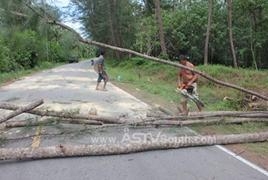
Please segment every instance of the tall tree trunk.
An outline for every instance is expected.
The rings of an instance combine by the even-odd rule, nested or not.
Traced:
[[[250,47],[252,56],[253,66],[254,66],[257,71],[258,69],[257,61],[256,58],[257,60],[256,55],[256,40],[255,35],[257,31],[257,24],[256,15],[254,11],[252,12],[251,13],[251,21],[250,36]]]
[[[211,29],[212,18],[213,4],[213,0],[209,0],[208,3],[208,22],[207,27],[206,38],[205,42],[204,57],[204,65],[207,65],[208,63],[208,57],[209,41]]]
[[[160,0],[154,0],[155,6],[155,11],[157,24],[159,33],[160,43],[162,54],[167,55],[167,51],[165,43],[165,38],[164,34],[163,25],[161,13]]]
[[[111,44],[113,44],[115,46],[119,46],[116,39],[117,33],[116,35],[115,29],[116,27],[114,26],[115,10],[116,10],[114,4],[115,6],[116,0],[109,0],[109,3],[107,3],[107,8],[109,16],[108,22],[111,35]],[[115,55],[117,59],[120,59],[120,55],[119,52],[115,52]]]
[[[232,23],[232,0],[227,0],[228,14],[228,24],[229,38],[231,51],[233,60],[233,64],[236,69],[238,66],[237,61],[236,54],[233,41]]]

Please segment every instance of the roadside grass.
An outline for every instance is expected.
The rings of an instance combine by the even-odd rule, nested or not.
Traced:
[[[49,69],[63,64],[61,63],[55,63],[47,62],[43,62],[39,64],[39,65],[32,69],[27,70],[23,70],[15,71],[4,73],[0,73],[0,85],[17,80],[23,77],[39,71]]]
[[[112,60],[108,60],[108,72],[110,75],[112,81],[119,83],[130,84],[148,93],[157,95],[168,101],[179,102],[180,96],[175,92],[177,75],[178,68],[173,67],[169,65],[162,64],[136,57],[130,59],[118,61]],[[263,94],[265,91],[268,96],[268,70],[259,71],[248,69],[236,69],[220,65],[209,65],[205,66],[197,66],[197,69],[207,74],[216,79],[234,84]],[[207,111],[245,110],[248,108],[244,106],[243,101],[245,94],[237,90],[215,84],[200,76],[198,86],[198,90],[200,98],[204,102],[206,106],[204,110]],[[231,100],[222,100],[227,97]]]
[[[176,77],[178,68],[145,60],[141,58],[130,58],[132,59],[118,61],[108,60],[108,72],[110,75],[112,81],[129,87],[130,91],[138,88],[146,93],[156,95],[168,102],[179,102],[180,96],[175,92],[176,84]],[[258,71],[250,69],[236,69],[220,65],[209,65],[207,66],[197,66],[196,68],[216,79],[234,84],[260,93],[268,95],[268,70],[264,70]],[[243,103],[243,98],[245,98],[245,94],[233,89],[215,84],[201,77],[199,79],[198,88],[200,99],[205,103],[205,107],[204,111],[225,111],[248,110]],[[219,134],[244,133],[268,131],[268,123],[244,123],[239,125],[228,125],[222,124],[207,126],[198,125],[191,127],[200,134],[212,133]],[[245,145],[247,148],[256,153],[268,156],[268,142],[263,143],[251,143]],[[190,106],[191,110],[193,110],[193,102]],[[231,100],[222,100],[227,97]]]

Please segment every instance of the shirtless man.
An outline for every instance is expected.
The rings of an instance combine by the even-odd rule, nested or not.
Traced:
[[[182,67],[178,73],[177,84],[177,88],[181,91],[185,91],[185,93],[187,93],[198,98],[197,88],[197,84],[198,76],[197,74],[189,70],[183,68]],[[182,113],[186,115],[188,115],[189,109],[188,110],[187,104],[188,98],[184,96],[182,96],[180,104],[178,108],[181,114]],[[190,68],[194,68],[194,65],[188,61],[187,57],[185,55],[181,55],[179,56],[180,64],[181,64]],[[197,107],[199,111],[202,111],[202,107],[198,104],[196,102]]]

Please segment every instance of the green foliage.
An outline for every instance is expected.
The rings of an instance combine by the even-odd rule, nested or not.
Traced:
[[[126,1],[120,0],[115,2],[106,0],[104,1],[94,1],[73,0],[82,14],[83,23],[93,39],[113,45],[131,49],[154,56],[162,57],[156,22],[153,0],[137,1]],[[204,47],[208,12],[208,0],[179,1],[163,0],[161,2],[163,26],[166,46],[168,55],[167,59],[175,59],[181,49],[187,50],[192,61],[196,64],[203,64]],[[233,2],[233,14],[232,26],[235,48],[239,67],[247,67],[268,68],[268,54],[266,50],[268,47],[268,2],[265,0],[238,0]],[[227,6],[226,1],[213,1],[212,24],[209,45],[209,55],[208,60],[209,64],[220,64],[229,66],[233,64],[229,41],[227,17]]]
[[[33,67],[37,64],[36,60],[32,55],[32,53],[36,52],[36,47],[38,42],[37,40],[37,36],[36,32],[30,30],[26,30],[21,32],[17,31],[13,33],[15,34],[11,34],[8,43],[10,48],[12,48],[12,57],[18,66],[23,68],[28,69]]]

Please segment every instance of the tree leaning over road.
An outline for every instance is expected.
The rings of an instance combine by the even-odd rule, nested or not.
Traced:
[[[184,66],[178,63],[174,63],[174,62],[155,57],[150,56],[142,54],[138,52],[131,50],[110,45],[103,43],[91,40],[84,39],[80,34],[70,27],[62,23],[52,19],[47,19],[48,24],[56,25],[62,27],[62,28],[72,32],[75,33],[79,41],[86,44],[93,45],[105,48],[107,48],[125,53],[131,54],[137,56],[154,61],[160,63],[167,64],[172,66],[186,69],[196,73],[205,78],[217,84],[231,88],[241,91],[245,93],[253,95],[265,100],[268,101],[268,97],[264,95],[258,93],[233,84],[216,79],[202,72],[195,69]],[[26,5],[40,16],[44,18],[41,14],[32,7],[30,5]]]

